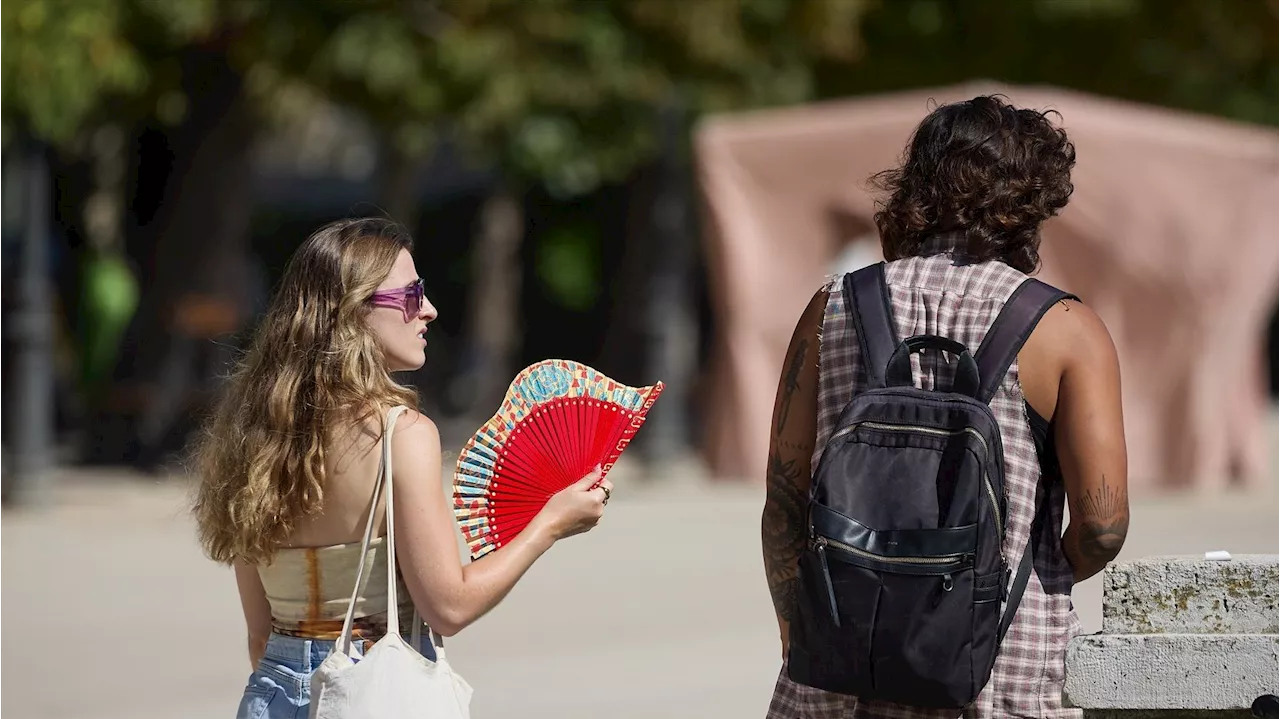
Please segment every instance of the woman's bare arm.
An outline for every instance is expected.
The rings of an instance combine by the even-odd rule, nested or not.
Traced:
[[[272,630],[271,611],[257,568],[253,566],[237,562],[233,566],[244,616],[246,621],[248,649],[251,665],[255,670],[264,652]]]
[[[392,439],[395,497],[396,546],[399,565],[415,604],[428,624],[441,635],[450,637],[495,607],[539,557],[559,538],[571,534],[547,521],[547,513],[540,514],[514,539],[477,561],[462,565],[454,516],[444,492],[440,438],[434,422],[412,410],[401,419]],[[589,476],[550,501],[571,510],[579,516],[601,518],[603,491],[586,489],[599,477],[598,473]]]
[[[776,395],[766,473],[766,496],[761,522],[764,563],[770,592],[778,620],[784,655],[789,641],[789,625],[793,617],[799,558],[805,543],[812,454],[815,446],[818,382],[818,345],[828,292],[819,291],[809,303],[796,326],[786,356]]]

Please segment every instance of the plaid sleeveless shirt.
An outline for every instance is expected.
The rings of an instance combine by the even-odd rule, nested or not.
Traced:
[[[1033,436],[1033,421],[1022,391],[1015,359],[990,405],[1000,427],[1004,454],[1008,520],[1003,550],[1012,568],[1020,563],[1037,505],[1043,503],[1042,533],[1034,544],[1033,570],[1013,624],[1002,644],[990,681],[972,706],[963,712],[914,708],[826,692],[791,682],[783,666],[768,714],[768,719],[954,719],[958,717],[1024,717],[1028,719],[1078,719],[1082,712],[1062,706],[1066,645],[1081,629],[1071,601],[1073,573],[1060,545],[1066,495],[1055,471],[1042,472],[1042,460],[1056,467],[1052,457],[1042,457],[1037,445],[1049,441],[1043,420],[1039,420],[1040,438]],[[1013,291],[1026,279],[1026,275],[1000,262],[968,263],[957,254],[938,247],[939,253],[887,263],[886,278],[898,337],[935,333],[958,341],[975,351]],[[858,341],[839,277],[829,282],[820,346],[818,416],[814,465],[843,408],[866,383]],[[949,387],[955,370],[954,359],[939,352],[912,355],[913,373],[919,388]]]

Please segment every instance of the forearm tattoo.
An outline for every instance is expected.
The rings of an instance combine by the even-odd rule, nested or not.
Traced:
[[[1081,513],[1078,538],[1079,549],[1082,557],[1091,562],[1107,563],[1118,554],[1125,540],[1129,523],[1126,496],[1123,489],[1113,484],[1109,486],[1103,474],[1101,487],[1086,492],[1080,503]]]
[[[765,565],[769,588],[776,612],[785,621],[790,622],[793,614],[797,579],[797,566],[804,544],[807,509],[807,479],[801,461],[813,448],[782,440],[781,435],[790,417],[793,398],[799,387],[799,379],[809,347],[808,341],[802,339],[796,346],[790,358],[783,378],[772,448],[768,458],[767,479],[767,496],[762,519],[762,538]]]

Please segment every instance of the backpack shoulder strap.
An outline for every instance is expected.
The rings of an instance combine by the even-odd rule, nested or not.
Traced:
[[[977,399],[985,404],[991,401],[1021,348],[1047,310],[1056,302],[1069,299],[1078,301],[1077,297],[1035,279],[1028,278],[1012,294],[986,335],[975,356],[981,379],[981,385]]]
[[[1079,300],[1076,296],[1062,291],[1038,280],[1029,278],[1014,291],[983,340],[975,358],[979,368],[981,384],[977,399],[985,404],[991,401],[1018,353],[1043,316],[1054,303],[1064,300]],[[999,627],[998,639],[1002,642],[1013,621],[1033,568],[1034,549],[1042,527],[1042,503],[1038,502],[1025,549],[1012,583],[1009,587],[1005,606]]]
[[[893,323],[890,301],[884,270],[885,264],[881,262],[845,275],[844,280],[845,301],[853,319],[867,376],[869,389],[885,388],[885,375],[889,360],[898,343],[897,335]]]

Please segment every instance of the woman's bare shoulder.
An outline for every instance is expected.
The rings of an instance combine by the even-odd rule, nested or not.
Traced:
[[[430,417],[415,409],[406,409],[397,421],[392,439],[393,450],[420,451],[433,451],[438,454],[440,450],[440,436],[438,426]]]

